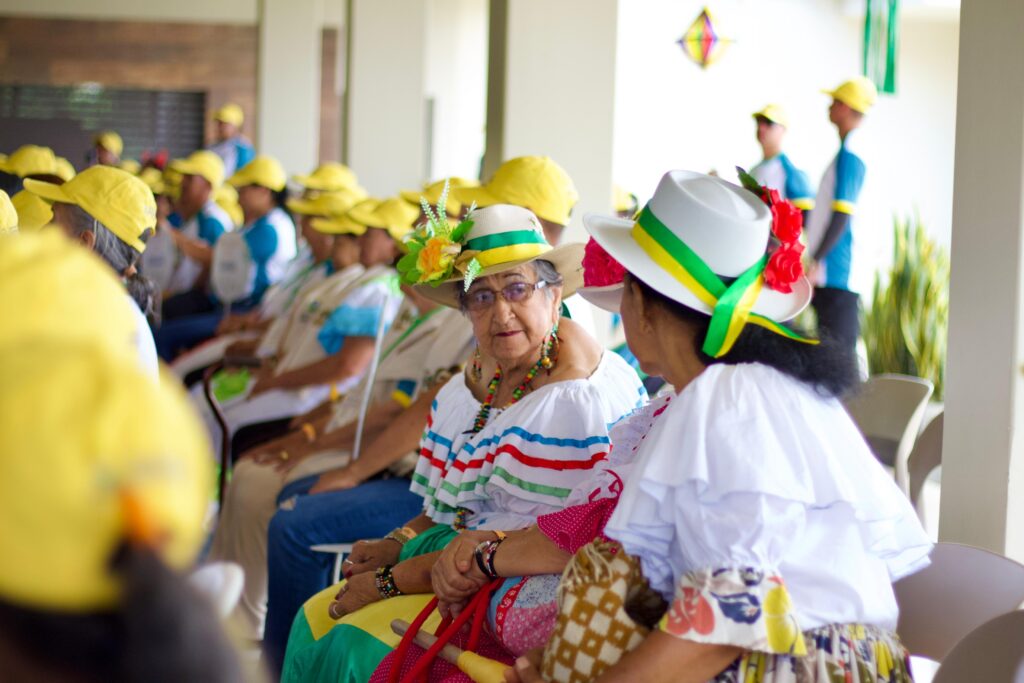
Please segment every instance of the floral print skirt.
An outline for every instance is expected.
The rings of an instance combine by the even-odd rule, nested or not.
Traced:
[[[714,679],[714,683],[907,683],[913,681],[909,661],[909,655],[896,635],[876,627],[859,625],[833,625],[803,632],[807,653],[801,656],[750,652],[743,655]]]

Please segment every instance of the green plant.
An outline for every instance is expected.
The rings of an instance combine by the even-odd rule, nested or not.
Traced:
[[[877,273],[870,308],[864,313],[862,332],[867,350],[868,365],[871,373],[899,373],[927,378],[935,384],[934,398],[942,399],[947,341],[948,309],[949,257],[946,250],[929,237],[919,218],[898,218],[894,219],[893,263],[884,280],[882,273]]]

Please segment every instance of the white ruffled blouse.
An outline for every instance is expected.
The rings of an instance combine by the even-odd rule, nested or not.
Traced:
[[[674,398],[641,443],[620,499],[604,533],[640,559],[644,574],[672,605],[660,628],[674,635],[705,642],[729,643],[756,650],[798,654],[803,650],[800,632],[832,624],[869,624],[893,630],[898,614],[891,582],[926,566],[931,545],[906,497],[877,462],[839,400],[821,397],[814,389],[765,365],[712,365]]]
[[[616,354],[606,351],[591,377],[548,384],[528,394],[505,410],[492,412],[489,421],[479,433],[470,432],[481,406],[467,387],[463,373],[452,377],[435,399],[421,445],[421,453],[410,489],[423,497],[425,512],[437,523],[454,524],[459,507],[469,511],[465,524],[470,528],[493,529],[518,529],[532,524],[538,516],[563,509],[572,490],[590,477],[593,467],[608,456],[610,426],[645,402],[647,395],[635,371]]]

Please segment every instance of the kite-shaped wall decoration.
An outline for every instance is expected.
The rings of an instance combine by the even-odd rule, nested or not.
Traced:
[[[722,56],[728,45],[735,41],[720,36],[710,11],[705,7],[683,35],[677,42],[688,56],[702,68],[706,68],[714,63]]]

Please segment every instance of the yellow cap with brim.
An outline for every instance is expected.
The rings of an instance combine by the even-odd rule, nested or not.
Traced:
[[[636,210],[638,201],[635,195],[631,193],[620,185],[616,184],[613,187],[613,208],[616,213]]]
[[[185,159],[174,160],[170,165],[175,171],[183,175],[193,175],[203,177],[210,185],[215,192],[223,184],[225,170],[223,161],[216,153],[206,150],[198,150]]]
[[[420,214],[420,210],[403,199],[395,197],[382,201],[375,207],[371,207],[365,202],[358,205],[348,212],[347,217],[353,221],[369,228],[385,229],[394,240],[402,242],[404,237],[411,233]]]
[[[361,201],[348,212],[343,215],[323,218],[319,217],[312,219],[311,224],[315,230],[328,234],[343,234],[360,235],[367,231],[367,225],[356,221],[351,218],[352,211],[356,211],[356,215],[372,215],[373,210],[377,208],[381,202],[377,199],[370,198]]]
[[[114,353],[100,342],[76,343],[55,336],[32,339],[30,344],[0,347],[0,452],[6,454],[0,486],[0,597],[7,603],[58,612],[89,613],[108,609],[121,601],[121,583],[111,567],[111,558],[123,542],[150,547],[170,566],[183,569],[191,565],[201,545],[212,475],[206,436],[175,379],[164,375],[158,383],[144,373],[136,360]],[[113,301],[92,301],[89,308],[98,308]]]
[[[36,231],[50,224],[54,218],[51,205],[33,193],[23,190],[14,195],[11,201],[18,215],[19,231]]]
[[[215,121],[221,121],[233,125],[240,128],[244,122],[244,115],[243,111],[239,105],[233,103],[229,103],[216,110],[213,117]]]
[[[56,157],[55,175],[66,182],[75,176],[77,172],[69,160],[63,157]]]
[[[123,151],[124,144],[120,135],[113,131],[104,131],[95,135],[94,142],[95,145],[104,149],[119,157]]]
[[[786,128],[790,127],[788,113],[780,105],[774,104],[768,104],[760,110],[751,114],[755,119],[762,118],[772,123],[780,125]]]
[[[139,175],[142,169],[142,167],[139,161],[132,159],[129,159],[120,161],[119,168],[134,175]]]
[[[435,208],[447,180],[449,187],[449,191],[445,208],[447,214],[453,216],[460,216],[463,206],[461,202],[455,198],[453,191],[456,188],[479,187],[479,181],[456,177],[452,177],[447,179],[428,184],[421,190],[405,190],[400,192],[400,196],[405,200],[419,207],[422,199]]]
[[[287,177],[280,163],[275,159],[266,155],[259,155],[232,176],[228,181],[232,185],[237,188],[249,185],[256,185],[268,188],[276,192],[283,190],[287,182]]]
[[[52,149],[46,147],[34,145],[24,145],[8,156],[0,165],[0,170],[24,178],[30,176],[59,176],[57,165],[57,158]]]
[[[147,167],[138,174],[139,179],[143,181],[150,189],[155,196],[165,194],[166,190],[166,186],[164,180],[164,174],[158,169],[154,167]]]
[[[336,191],[346,189],[361,192],[365,198],[365,190],[359,187],[356,175],[350,168],[343,164],[336,162],[325,162],[317,167],[310,175],[293,175],[293,180],[304,188],[319,191]]]
[[[5,191],[0,190],[0,235],[17,232],[18,229],[19,219],[17,211],[13,204],[11,199]]]
[[[244,213],[238,201],[238,194],[234,187],[225,183],[217,191],[214,196],[215,203],[223,209],[228,214],[235,226],[241,226],[244,222]]]
[[[104,166],[92,166],[62,185],[29,179],[24,181],[25,189],[48,201],[77,205],[115,234],[120,239],[140,252],[145,251],[145,242],[140,238],[146,230],[154,230],[156,223],[156,203],[152,192],[140,179],[120,169]]]
[[[863,76],[858,76],[843,83],[833,90],[823,90],[822,92],[845,104],[854,110],[862,114],[866,114],[876,102],[878,95],[876,86],[871,80]]]
[[[287,205],[288,209],[295,213],[306,216],[316,216],[333,217],[343,215],[357,204],[361,198],[346,190],[330,192],[321,192],[310,198],[300,198],[288,200]]]
[[[0,326],[0,346],[13,347],[20,343],[26,346],[34,338],[52,336],[71,341],[103,340],[117,353],[138,358],[135,339],[138,323],[123,285],[110,267],[97,256],[66,237],[59,229],[25,233],[23,228],[17,238],[0,241],[0,319],[6,322]]]
[[[490,181],[483,186],[472,188],[456,188],[452,193],[455,199],[465,205],[475,202],[477,206],[484,207],[496,204],[510,204],[529,209],[540,218],[563,226],[569,223],[572,209],[578,200],[578,194],[572,180],[566,171],[549,157],[541,156],[525,156],[508,160],[499,167]]]

